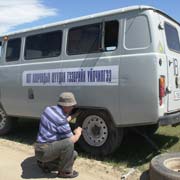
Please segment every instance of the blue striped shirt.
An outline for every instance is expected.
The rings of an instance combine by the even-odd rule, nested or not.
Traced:
[[[39,127],[39,131],[37,137],[37,142],[42,143],[57,141],[63,139],[71,137],[73,134],[70,127],[68,120],[67,122],[67,117],[64,113],[61,107],[57,105],[57,106],[46,107],[43,113],[42,113]]]

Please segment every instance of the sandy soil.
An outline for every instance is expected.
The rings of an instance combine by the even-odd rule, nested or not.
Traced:
[[[58,179],[56,176],[56,172],[55,172],[51,174],[45,174],[37,167],[34,155],[33,147],[28,145],[20,144],[22,143],[13,142],[8,140],[0,139],[0,180],[16,180],[29,179],[33,180],[44,179],[42,180],[51,179]],[[125,169],[122,167],[118,167],[114,168],[114,167],[108,164],[102,163],[104,162],[88,159],[82,158],[78,158],[75,163],[74,168],[76,170],[79,172],[79,176],[74,179],[79,180],[121,180],[122,175],[128,173],[130,169]],[[136,170],[125,180],[138,180],[140,175],[140,171]]]

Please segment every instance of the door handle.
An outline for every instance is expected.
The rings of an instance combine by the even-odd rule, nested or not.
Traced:
[[[172,66],[170,65],[174,62],[170,60],[169,60],[169,66]]]
[[[28,99],[34,99],[34,92],[32,88],[29,88],[28,91]]]
[[[170,87],[167,87],[166,90],[166,94],[170,94],[172,91]]]

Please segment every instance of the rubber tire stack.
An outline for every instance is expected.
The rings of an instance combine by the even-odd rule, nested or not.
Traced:
[[[180,153],[166,153],[164,154],[163,154],[156,156],[151,160],[149,173],[150,179],[151,180],[180,180]],[[171,168],[167,168],[170,166],[171,166]]]

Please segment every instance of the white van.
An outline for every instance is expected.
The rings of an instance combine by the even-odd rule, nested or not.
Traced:
[[[39,119],[40,115],[45,107],[56,103],[60,92],[69,91],[74,93],[78,103],[78,107],[82,112],[78,118],[77,123],[83,127],[83,134],[80,140],[80,144],[83,149],[91,153],[105,155],[113,152],[122,141],[123,133],[123,129],[129,127],[140,127],[145,130],[148,134],[153,134],[157,129],[159,125],[178,124],[180,121],[180,43],[179,39],[180,31],[180,24],[175,20],[163,12],[152,7],[144,6],[134,6],[91,15],[19,32],[7,35],[0,38],[1,44],[0,77],[0,135],[9,132],[16,117],[30,117],[35,119]]]

